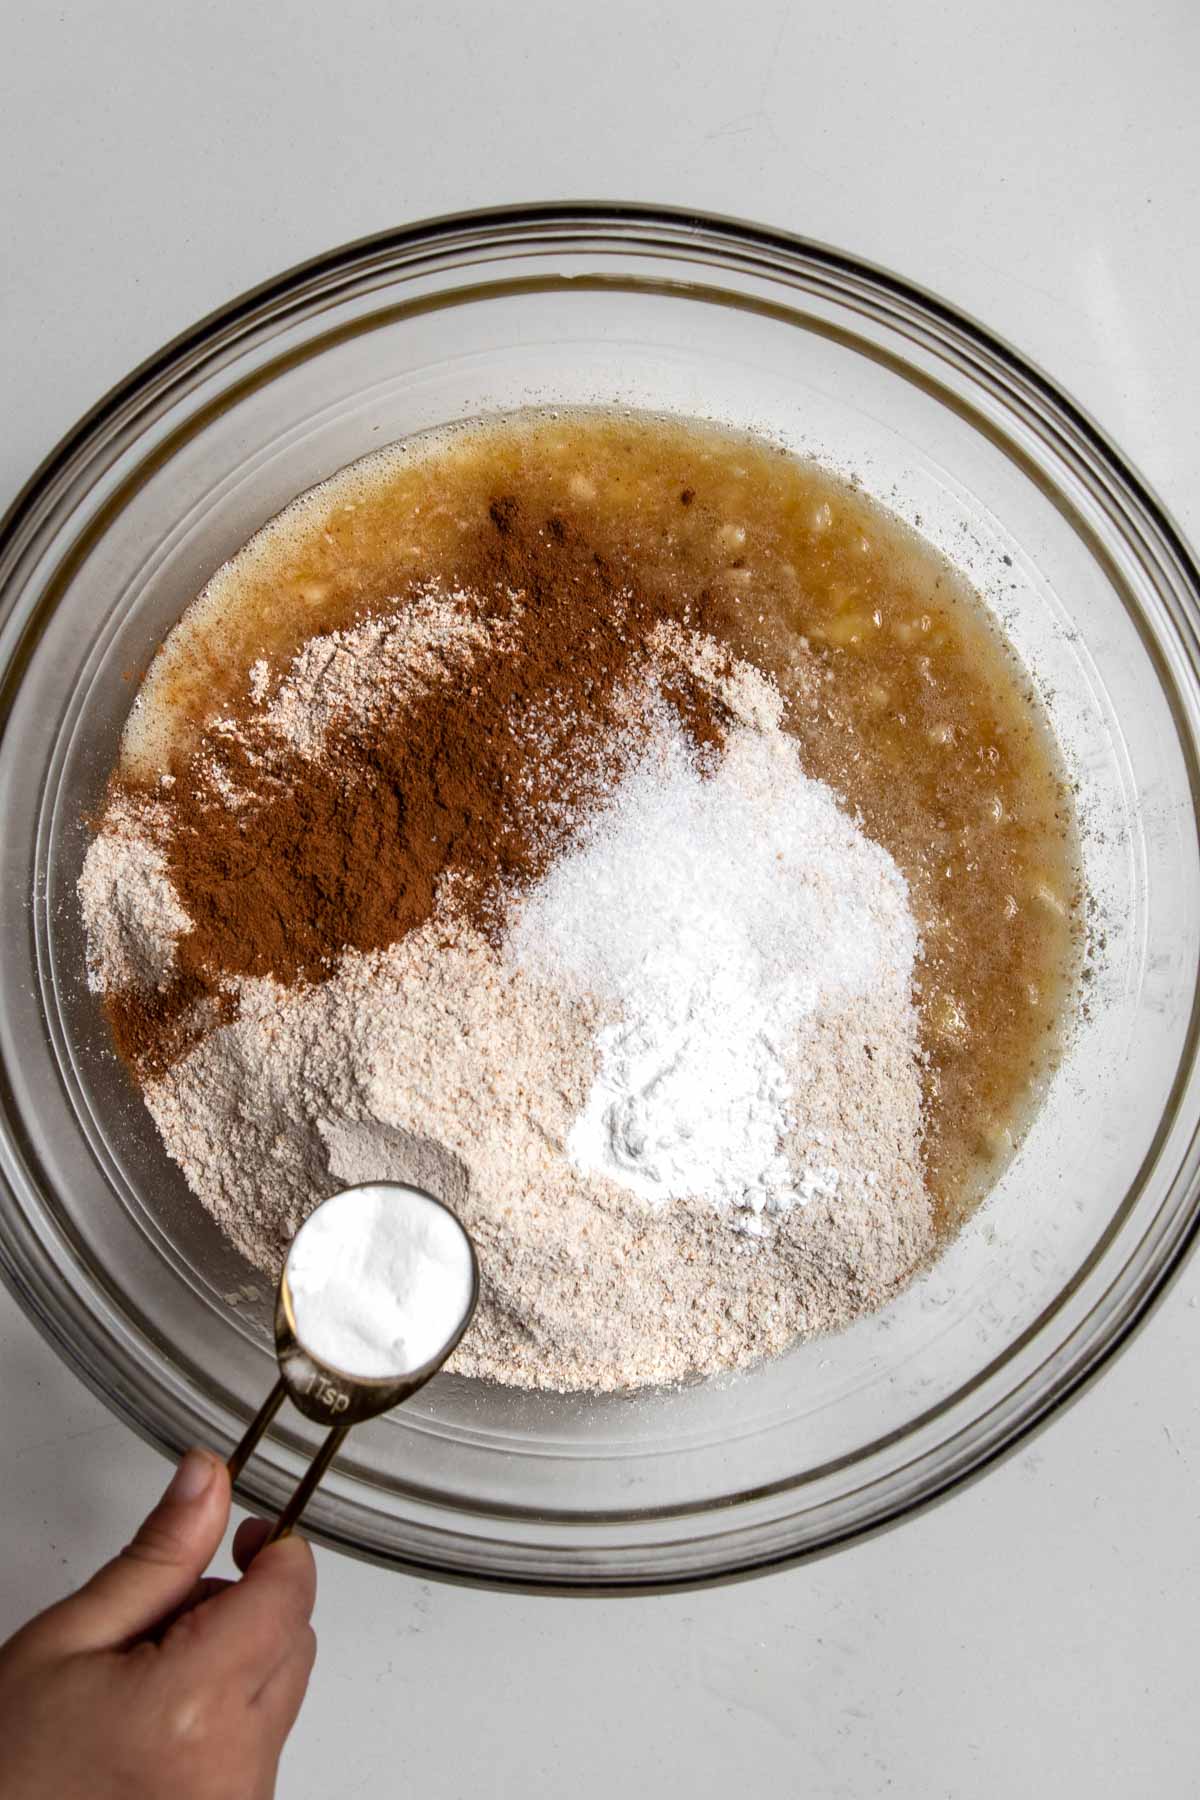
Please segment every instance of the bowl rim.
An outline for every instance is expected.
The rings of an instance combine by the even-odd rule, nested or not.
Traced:
[[[135,409],[163,382],[182,373],[217,342],[314,285],[363,268],[364,263],[419,249],[434,252],[485,233],[538,229],[587,232],[587,227],[646,234],[649,248],[669,250],[682,232],[751,255],[798,257],[843,279],[864,279],[876,291],[912,307],[969,341],[1035,392],[1069,423],[1142,510],[1191,589],[1183,614],[1193,632],[1200,632],[1200,569],[1185,536],[1154,490],[1090,415],[1030,359],[963,310],[877,264],[804,236],[718,214],[638,203],[582,200],[538,202],[444,214],[362,237],[294,265],[232,299],[177,335],[113,386],[69,429],[28,478],[0,519],[0,578],[57,503],[64,480],[126,409]],[[1150,1275],[1119,1327],[1070,1375],[1053,1384],[1049,1395],[989,1448],[977,1449],[930,1488],[822,1542],[711,1573],[582,1582],[472,1571],[372,1552],[334,1532],[312,1533],[354,1554],[462,1583],[535,1592],[664,1592],[731,1581],[815,1557],[888,1528],[940,1501],[1019,1448],[1088,1387],[1137,1333],[1178,1276],[1200,1235],[1200,1210],[1195,1210],[1166,1257]],[[124,1392],[108,1389],[60,1327],[30,1271],[19,1266],[5,1235],[0,1235],[0,1275],[37,1327],[103,1402],[158,1448],[173,1451],[173,1441],[137,1413]],[[6,703],[0,707],[0,737],[8,723]],[[1194,1045],[1197,1021],[1194,1014],[1188,1041]]]
[[[909,301],[974,341],[1032,384],[1076,425],[1131,486],[1176,554],[1200,583],[1200,564],[1182,528],[1137,466],[1083,406],[1036,361],[962,307],[941,298],[934,290],[894,273],[888,267],[820,240],[733,215],[640,202],[582,199],[520,203],[437,214],[351,240],[296,263],[241,292],[171,338],[119,379],[66,431],[33,470],[0,517],[0,560],[47,490],[94,433],[163,374],[216,337],[307,284],[353,268],[368,256],[390,255],[407,248],[445,244],[465,230],[477,232],[529,226],[644,226],[722,235],[745,248],[799,254],[842,275],[862,275],[897,299]]]

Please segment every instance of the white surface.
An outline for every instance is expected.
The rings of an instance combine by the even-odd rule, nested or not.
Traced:
[[[347,238],[441,210],[564,195],[658,200],[751,216],[837,243],[904,272],[982,317],[1065,382],[1145,471],[1194,537],[1200,536],[1200,335],[1196,331],[1200,15],[1190,1],[836,5],[525,1],[523,5],[217,0],[182,7],[95,0],[66,7],[8,7],[0,72],[0,419],[0,504],[99,391],[205,310],[287,264]],[[1091,1393],[1026,1451],[941,1508],[873,1542],[789,1574],[713,1592],[637,1601],[532,1600],[431,1586],[322,1556],[318,1672],[283,1768],[282,1800],[341,1800],[341,1796],[705,1796],[942,1797],[1191,1795],[1195,1790],[1194,1670],[1200,1662],[1200,1266],[1193,1263],[1147,1330]],[[107,1416],[0,1295],[0,1440],[4,1447],[0,1632],[65,1590],[126,1537],[164,1479],[165,1465]]]

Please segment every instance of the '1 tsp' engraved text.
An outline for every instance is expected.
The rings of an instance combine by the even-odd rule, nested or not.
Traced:
[[[314,1396],[335,1415],[344,1412],[349,1407],[349,1396],[326,1381],[319,1375],[314,1375],[309,1382],[309,1392]]]

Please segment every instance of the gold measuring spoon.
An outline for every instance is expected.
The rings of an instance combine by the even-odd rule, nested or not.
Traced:
[[[479,1267],[471,1238],[448,1207],[421,1190],[401,1183],[376,1182],[336,1193],[318,1207],[297,1233],[280,1277],[275,1310],[275,1335],[280,1377],[227,1463],[231,1481],[235,1481],[286,1397],[306,1418],[331,1428],[283,1512],[279,1515],[266,1542],[273,1542],[291,1531],[351,1426],[382,1414],[411,1397],[441,1368],[463,1336],[473,1316],[479,1293]],[[411,1216],[432,1205],[447,1216],[460,1236],[469,1274],[469,1293],[465,1306],[446,1319],[445,1337],[419,1366],[381,1376],[352,1375],[329,1364],[301,1342],[297,1327],[295,1299],[289,1281],[289,1265],[297,1243],[312,1219],[325,1208],[386,1193],[390,1204],[407,1208]]]

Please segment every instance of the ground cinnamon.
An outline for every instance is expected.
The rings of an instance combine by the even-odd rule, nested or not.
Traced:
[[[347,718],[332,728],[323,757],[313,762],[271,740],[249,702],[231,731],[208,732],[172,793],[163,844],[174,889],[195,927],[178,941],[176,975],[165,993],[123,996],[108,1009],[119,1048],[142,1076],[161,1070],[228,1014],[227,976],[269,976],[286,984],[328,976],[345,947],[365,952],[384,947],[429,920],[440,878],[452,872],[464,911],[485,934],[495,931],[497,895],[536,880],[561,846],[570,821],[615,776],[614,747],[630,727],[621,699],[656,623],[686,616],[685,598],[641,584],[633,568],[600,555],[570,518],[533,516],[511,496],[497,495],[455,572],[504,641],[504,650],[450,674],[404,709],[369,725]],[[720,745],[725,723],[719,702],[682,667],[662,674],[658,689],[699,747]]]

